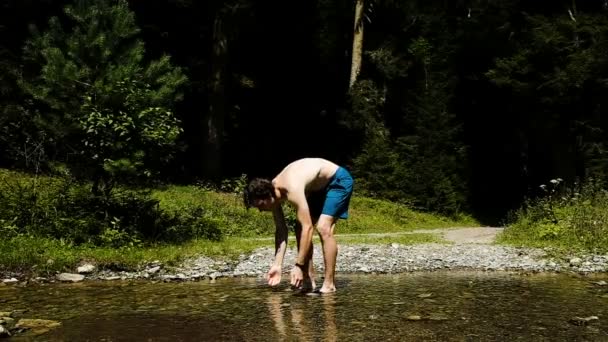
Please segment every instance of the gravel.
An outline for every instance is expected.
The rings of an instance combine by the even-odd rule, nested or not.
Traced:
[[[582,274],[608,272],[608,255],[576,255],[560,258],[551,257],[548,250],[542,249],[509,247],[484,243],[471,243],[404,245],[393,243],[380,245],[361,244],[357,245],[339,245],[336,269],[336,273],[367,273],[371,274],[433,271],[444,270],[518,271],[523,272],[569,272]],[[236,260],[213,259],[203,256],[189,260],[178,267],[169,267],[157,262],[153,262],[134,272],[121,271],[97,270],[94,265],[81,265],[73,273],[85,275],[81,277],[71,277],[72,281],[89,280],[149,279],[159,281],[194,281],[206,279],[213,280],[222,277],[263,277],[273,261],[274,250],[273,245],[255,250],[252,254],[242,255]],[[317,277],[321,277],[324,269],[322,252],[320,244],[315,244],[313,260]],[[283,271],[287,273],[291,270],[296,254],[295,246],[286,252]],[[4,274],[0,279],[0,286],[26,280],[16,274]],[[56,275],[55,279],[38,278],[29,280],[34,282],[61,281]],[[63,273],[61,277],[70,277]]]
[[[479,244],[459,244],[453,245],[431,244],[408,246],[394,243],[387,245],[344,245],[339,247],[336,269],[336,273],[366,273],[371,274],[455,270],[508,271],[535,272],[556,272],[595,273],[608,271],[608,255],[582,255],[556,259],[550,257],[545,249],[521,248]],[[205,279],[213,280],[222,277],[263,277],[272,263],[274,250],[271,246],[258,249],[249,255],[242,255],[235,261],[211,259],[205,256],[189,260],[179,267],[167,268],[159,264],[152,264],[137,272],[118,272],[102,271],[88,275],[87,279],[113,280],[118,279],[154,279],[166,281],[193,281]],[[317,276],[321,276],[324,269],[321,246],[315,246],[313,259]],[[288,274],[295,258],[296,249],[292,248],[286,251],[283,271]]]

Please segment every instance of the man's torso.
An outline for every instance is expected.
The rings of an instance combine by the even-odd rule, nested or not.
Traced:
[[[293,162],[285,167],[272,181],[275,186],[288,192],[292,191],[296,191],[303,188],[306,194],[317,192],[326,188],[340,166],[330,161],[320,158],[304,158]]]

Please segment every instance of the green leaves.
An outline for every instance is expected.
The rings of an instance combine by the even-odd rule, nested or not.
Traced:
[[[136,81],[122,81],[105,86],[102,90],[93,88],[83,97],[82,115],[79,119],[79,123],[84,134],[84,147],[80,152],[94,160],[102,160],[103,169],[114,176],[122,174],[136,174],[140,171],[144,174],[150,174],[150,170],[140,169],[145,165],[146,152],[171,147],[182,131],[179,120],[174,117],[172,111],[164,107],[154,106],[149,106],[151,89],[149,85]]]
[[[564,15],[554,19],[542,16],[528,17],[528,23],[530,27],[515,45],[521,45],[513,55],[497,59],[495,67],[487,72],[486,76],[500,86],[507,86],[518,92],[542,90],[541,95],[554,97],[555,101],[559,102],[561,96],[579,93],[575,89],[580,88],[587,82],[594,80],[595,74],[594,70],[602,69],[600,64],[606,61],[607,44],[606,35],[608,31],[608,20],[602,16],[578,15],[576,23]]]
[[[171,155],[172,145],[182,131],[172,109],[174,102],[182,98],[179,89],[187,80],[181,69],[173,66],[168,55],[144,65],[144,43],[136,37],[140,31],[126,1],[77,1],[63,10],[70,30],[63,30],[58,17],[50,18],[48,30],[41,34],[34,34],[25,47],[25,57],[40,72],[24,79],[22,89],[50,109],[42,117],[42,121],[54,125],[59,133],[55,138],[60,146],[67,146],[70,155],[74,149],[79,152],[82,160],[74,160],[72,166],[103,179],[118,177],[122,174],[141,175],[152,174],[143,167],[149,161],[167,160]]]

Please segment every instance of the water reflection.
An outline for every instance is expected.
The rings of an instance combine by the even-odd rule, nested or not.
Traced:
[[[0,311],[27,310],[27,317],[62,321],[63,325],[56,330],[33,341],[291,341],[364,341],[381,339],[387,341],[509,341],[515,340],[538,341],[608,341],[608,285],[595,285],[596,279],[563,275],[522,275],[503,273],[480,273],[436,272],[398,275],[341,275],[338,293],[318,295],[299,294],[286,288],[269,289],[260,279],[218,279],[214,284],[205,281],[178,283],[123,282],[68,284],[0,288]],[[599,320],[583,325],[571,324],[570,319],[576,317],[598,316]]]
[[[270,293],[267,298],[267,304],[269,311],[269,315],[273,322],[275,330],[281,340],[297,338],[297,339],[306,341],[313,340],[313,336],[321,337],[325,341],[337,341],[337,327],[335,314],[336,298],[336,294],[304,294],[305,296],[316,297],[303,302],[296,302],[292,303],[285,293],[275,292]],[[316,317],[319,319],[307,319],[305,316],[307,313]],[[313,310],[308,309],[307,305]],[[320,303],[321,305],[314,305]]]

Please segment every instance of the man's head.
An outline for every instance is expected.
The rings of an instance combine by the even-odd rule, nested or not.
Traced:
[[[256,178],[249,182],[249,183],[244,190],[243,197],[245,206],[248,210],[252,206],[257,208],[261,211],[266,210],[270,210],[275,202],[276,198],[275,189],[271,181],[267,179],[260,178]]]

